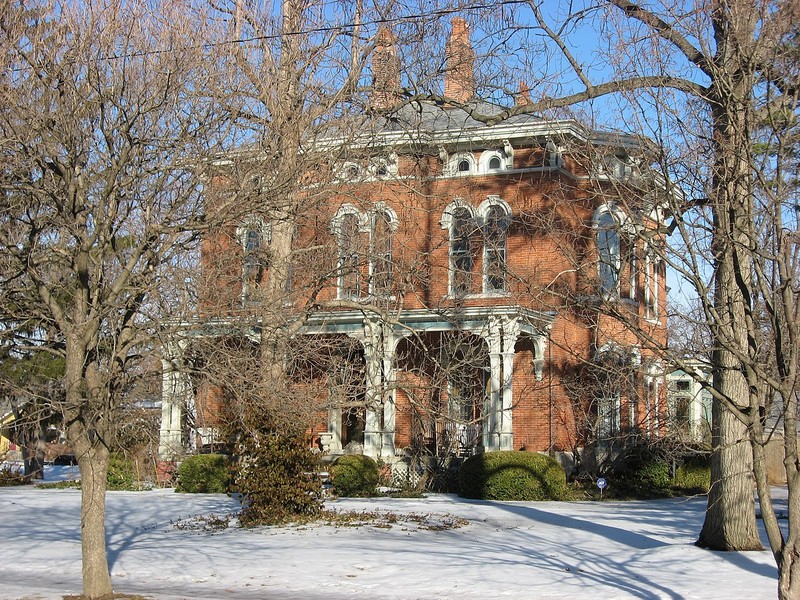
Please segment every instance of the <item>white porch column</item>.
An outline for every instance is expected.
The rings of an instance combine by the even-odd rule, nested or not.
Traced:
[[[487,403],[483,442],[487,451],[502,450],[513,450],[513,382],[514,348],[519,332],[519,326],[516,318],[500,317],[489,317],[485,338],[489,348],[490,370],[490,388]]]
[[[164,349],[165,354],[162,360],[162,411],[158,455],[160,460],[171,460],[182,453],[184,446],[182,438],[182,424],[184,407],[189,407],[192,401],[191,383],[187,374],[181,371],[182,361],[185,348],[185,342],[170,342]]]
[[[395,456],[396,411],[394,386],[395,378],[394,360],[397,344],[406,335],[394,333],[389,326],[379,320],[365,320],[363,334],[350,334],[363,344],[365,363],[365,411],[364,454],[376,458],[391,458]]]
[[[353,334],[352,336],[360,341],[364,349],[365,369],[365,418],[363,451],[365,455],[375,458],[379,458],[382,439],[380,416],[376,409],[380,406],[381,394],[381,359],[382,335],[380,322],[365,320],[363,334]]]
[[[487,324],[487,334],[485,338],[489,347],[490,370],[490,379],[489,392],[485,409],[485,417],[483,431],[483,446],[488,451],[501,450],[500,437],[500,430],[502,419],[502,407],[500,393],[502,370],[502,332],[498,318],[491,317]]]
[[[500,450],[513,450],[513,394],[514,350],[519,331],[518,319],[503,318],[502,325],[502,408],[500,428]]]
[[[382,367],[382,384],[383,420],[382,439],[380,456],[384,458],[393,458],[396,453],[395,441],[396,429],[396,376],[395,359],[397,346],[402,339],[406,337],[408,333],[398,334],[385,327],[383,338]]]
[[[327,429],[329,436],[329,451],[342,451],[342,410],[338,407],[328,409],[328,420]]]

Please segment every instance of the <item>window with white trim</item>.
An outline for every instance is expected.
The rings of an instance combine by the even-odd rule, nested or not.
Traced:
[[[336,240],[338,256],[337,273],[337,294],[340,299],[355,299],[360,297],[363,291],[363,285],[362,278],[364,270],[362,265],[364,254],[362,250],[361,235],[361,214],[357,209],[346,204],[339,210],[334,218],[332,225]]]
[[[392,243],[393,231],[396,225],[396,219],[388,209],[378,208],[372,216],[370,257],[370,293],[374,296],[385,296],[391,294],[392,286]]]
[[[505,203],[493,203],[483,213],[483,232],[484,244],[483,267],[483,291],[488,293],[506,291],[507,263],[507,238],[510,221],[510,210]]]
[[[658,318],[659,289],[659,279],[660,261],[658,256],[653,248],[648,248],[645,255],[645,287],[644,292],[645,318],[653,320]]]
[[[600,214],[596,221],[597,232],[596,233],[598,258],[598,271],[601,293],[606,296],[614,296],[618,294],[620,277],[621,261],[621,249],[619,229],[616,221],[611,212],[605,211]]]
[[[266,270],[269,266],[269,252],[270,230],[260,219],[253,219],[237,228],[237,237],[241,246],[242,258],[242,298],[245,302],[254,300],[258,288],[261,284]]]
[[[479,164],[479,171],[482,173],[493,173],[512,168],[512,161],[504,150],[488,150],[481,153]]]
[[[446,168],[445,174],[459,176],[473,174],[478,170],[474,156],[470,153],[460,152],[449,157]]]

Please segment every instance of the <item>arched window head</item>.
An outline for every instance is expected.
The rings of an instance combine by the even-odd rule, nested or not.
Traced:
[[[493,173],[512,168],[513,161],[510,155],[503,149],[490,149],[481,153],[479,164],[479,173]]]

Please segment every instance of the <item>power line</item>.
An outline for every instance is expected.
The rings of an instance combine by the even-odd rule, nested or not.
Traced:
[[[363,26],[387,25],[418,20],[428,18],[436,18],[471,10],[477,10],[522,4],[527,4],[529,0],[498,0],[497,2],[476,4],[470,4],[466,6],[444,8],[413,14],[369,20],[357,23],[352,22],[311,28],[295,31],[284,31],[279,33],[254,36],[204,44],[193,47],[206,49],[218,47],[279,39],[288,36],[301,36],[345,30]],[[114,60],[169,53],[175,49],[156,49],[108,56],[106,60]],[[184,49],[194,48],[189,46]]]

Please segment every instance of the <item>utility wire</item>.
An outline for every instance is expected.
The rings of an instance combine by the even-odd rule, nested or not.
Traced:
[[[259,41],[272,40],[287,36],[294,36],[307,35],[352,29],[356,27],[389,24],[419,20],[424,18],[439,17],[466,11],[500,7],[521,4],[528,4],[529,0],[498,0],[497,2],[476,4],[470,4],[466,6],[445,8],[415,14],[369,20],[358,23],[348,23],[310,28],[296,31],[285,31],[274,34],[267,34],[204,44],[193,47],[206,49],[231,45],[252,43]],[[106,56],[106,60],[114,60],[170,53],[175,49],[156,49],[150,50]],[[192,47],[185,47],[190,50]]]

